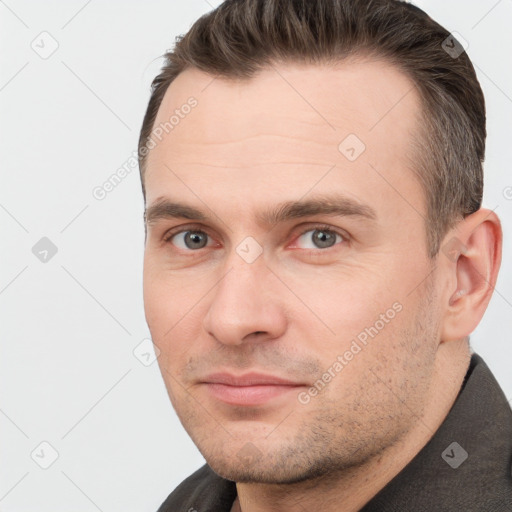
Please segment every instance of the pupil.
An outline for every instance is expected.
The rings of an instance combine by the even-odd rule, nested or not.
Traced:
[[[198,244],[204,247],[204,243],[201,245],[201,244],[201,242],[205,242],[204,241],[204,237],[200,234],[196,232],[189,232],[188,240],[191,241],[191,245],[196,245],[196,249]]]
[[[328,247],[333,244],[328,243],[334,239],[333,235],[325,231],[323,231],[317,230],[316,241],[317,245],[321,247]]]

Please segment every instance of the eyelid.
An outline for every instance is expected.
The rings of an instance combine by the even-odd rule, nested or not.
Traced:
[[[176,235],[183,232],[192,231],[198,231],[203,232],[207,234],[211,237],[208,228],[200,224],[187,224],[185,225],[181,225],[171,229],[165,232],[162,238],[163,242],[170,242],[171,238]]]
[[[299,233],[299,234],[294,237],[294,241],[301,237],[308,232],[317,230],[322,231],[327,231],[336,235],[338,235],[343,239],[344,245],[349,242],[351,238],[345,230],[323,223],[313,223],[308,226],[303,228]],[[320,253],[329,252],[329,250],[334,250],[342,244],[341,242],[333,244],[335,245],[322,249],[303,249],[299,248],[299,250],[304,251],[310,253]]]
[[[183,255],[183,257],[194,257],[195,253],[202,253],[202,249],[215,249],[219,247],[219,243],[216,241],[216,237],[212,235],[209,228],[200,224],[189,224],[185,225],[182,225],[172,228],[165,233],[162,238],[162,246],[173,245],[173,250],[179,255]],[[173,237],[188,232],[197,232],[204,233],[207,237],[207,245],[198,249],[185,249],[175,246],[172,242]]]
[[[323,223],[313,223],[305,228],[300,232],[300,236],[301,236],[309,231],[316,230],[323,230],[331,232],[337,234],[341,236],[347,240],[350,238],[348,234],[345,230]]]

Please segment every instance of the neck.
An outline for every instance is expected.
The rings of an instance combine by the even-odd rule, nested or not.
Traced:
[[[343,503],[343,512],[357,512],[408,464],[428,442],[443,422],[454,403],[460,390],[469,365],[470,354],[466,340],[443,342],[438,348],[428,400],[422,415],[411,429],[396,443],[386,448],[374,458],[362,465],[345,471],[315,480],[290,485],[237,483],[238,496],[230,512],[302,512],[321,508],[323,512],[340,512],[340,503]]]

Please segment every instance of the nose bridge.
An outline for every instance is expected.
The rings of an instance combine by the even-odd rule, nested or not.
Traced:
[[[210,304],[204,321],[205,329],[219,341],[226,344],[241,344],[246,336],[255,332],[266,333],[272,337],[277,336],[285,323],[283,313],[279,307],[276,294],[270,293],[268,275],[272,272],[267,268],[262,253],[254,258],[254,248],[248,240],[248,247],[243,243],[232,251],[226,261],[226,271],[214,289]]]
[[[254,306],[265,295],[259,285],[260,284],[268,281],[266,274],[270,272],[265,261],[262,245],[251,236],[247,236],[237,245],[231,248],[226,258],[225,264],[226,272],[223,279],[219,283],[217,293],[219,299],[224,300],[238,300],[241,305],[247,301]],[[226,297],[222,297],[225,293]]]

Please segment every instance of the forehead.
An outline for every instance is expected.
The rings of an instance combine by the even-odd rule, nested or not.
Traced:
[[[161,196],[191,195],[189,184],[208,194],[211,200],[240,202],[240,193],[251,194],[246,200],[264,198],[269,201],[301,195],[314,188],[319,192],[330,191],[334,187],[349,195],[379,201],[384,197],[393,198],[394,204],[383,207],[397,211],[397,195],[414,197],[417,207],[421,209],[422,193],[411,169],[411,137],[418,125],[420,101],[414,86],[407,76],[386,62],[359,58],[346,60],[331,66],[319,65],[277,64],[264,70],[249,80],[215,78],[196,69],[189,69],[180,74],[167,90],[157,115],[153,130],[164,127],[155,146],[148,155],[145,180],[148,205]],[[194,108],[183,107],[191,103],[190,98],[194,99]],[[174,122],[171,127],[169,121],[174,114]]]

